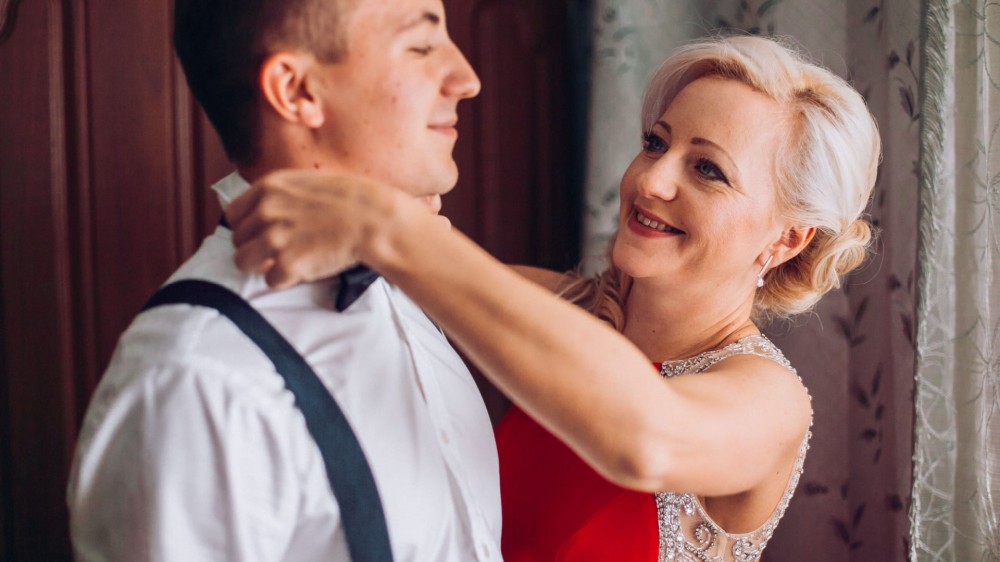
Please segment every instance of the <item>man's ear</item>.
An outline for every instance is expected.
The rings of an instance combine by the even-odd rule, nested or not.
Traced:
[[[267,57],[261,67],[259,78],[259,86],[266,102],[279,116],[287,121],[304,125],[310,128],[318,128],[324,123],[324,117],[316,80],[313,73],[316,67],[315,59],[310,55],[296,52],[278,52]]]
[[[782,233],[780,238],[769,247],[769,255],[775,256],[769,267],[773,268],[791,259],[800,253],[810,243],[814,236],[816,231],[816,227],[788,227]],[[766,259],[767,255],[763,257]]]

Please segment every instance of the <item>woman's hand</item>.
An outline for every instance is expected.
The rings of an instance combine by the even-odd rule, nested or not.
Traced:
[[[396,189],[364,178],[338,175],[312,170],[282,170],[266,175],[254,183],[249,190],[231,203],[226,210],[226,217],[232,227],[237,266],[245,271],[264,273],[267,282],[271,287],[279,288],[332,276],[363,260],[365,246],[376,242],[378,235],[408,213],[426,214],[427,207]]]

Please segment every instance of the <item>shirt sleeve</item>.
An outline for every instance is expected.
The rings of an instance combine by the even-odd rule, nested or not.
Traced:
[[[137,373],[124,368],[124,382],[103,381],[85,420],[69,488],[72,539],[78,561],[184,561],[199,560],[256,561],[281,559],[292,535],[301,503],[301,478],[305,425],[289,394],[278,381],[278,388],[263,389],[239,382],[238,375],[206,364],[193,368],[189,366],[166,366]]]

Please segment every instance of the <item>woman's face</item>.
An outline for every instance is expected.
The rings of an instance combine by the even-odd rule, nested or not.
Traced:
[[[776,192],[775,155],[780,143],[791,132],[786,113],[775,101],[737,81],[710,77],[697,79],[682,90],[644,138],[643,147],[623,176],[620,189],[620,226],[613,249],[614,264],[636,279],[652,278],[672,285],[697,283],[701,289],[751,291],[771,243],[780,238],[782,230]]]

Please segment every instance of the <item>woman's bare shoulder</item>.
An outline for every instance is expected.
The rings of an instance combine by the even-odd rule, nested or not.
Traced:
[[[734,401],[748,402],[771,416],[782,419],[782,425],[793,434],[797,434],[811,423],[812,415],[811,396],[802,381],[790,367],[771,358],[748,354],[732,356],[707,370],[723,377],[730,392],[728,393]]]

